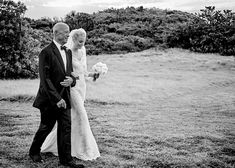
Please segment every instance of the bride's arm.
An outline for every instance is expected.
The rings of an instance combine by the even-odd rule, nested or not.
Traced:
[[[87,60],[86,53],[86,49],[87,48],[83,47],[83,52],[82,63],[84,67],[85,72],[84,73],[85,78],[88,80],[91,78],[94,78],[95,73],[93,72],[89,72],[87,69]]]

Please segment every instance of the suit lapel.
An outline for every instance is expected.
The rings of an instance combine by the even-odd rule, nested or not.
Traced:
[[[65,70],[64,61],[63,63],[62,57],[57,47],[54,43],[54,42],[51,43],[53,50],[53,51],[59,62],[61,66],[60,66],[63,72],[66,73]],[[67,58],[67,53],[66,56]]]
[[[68,53],[68,51],[65,51],[66,55],[66,61],[67,59],[66,64],[67,64],[66,67],[66,75],[69,71],[69,67],[70,65],[69,62],[70,64],[70,59]]]

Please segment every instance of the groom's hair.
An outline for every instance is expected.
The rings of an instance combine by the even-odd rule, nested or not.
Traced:
[[[53,34],[55,35],[56,32],[65,27],[69,28],[69,27],[66,23],[60,22],[56,23],[53,27]]]

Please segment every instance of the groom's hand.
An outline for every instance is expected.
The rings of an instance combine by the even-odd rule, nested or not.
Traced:
[[[66,109],[66,103],[64,99],[61,99],[57,104],[58,109],[59,108],[64,107],[62,108]]]
[[[67,87],[71,85],[73,81],[73,80],[70,76],[66,76],[66,79],[62,82],[59,83],[63,86],[66,87]]]

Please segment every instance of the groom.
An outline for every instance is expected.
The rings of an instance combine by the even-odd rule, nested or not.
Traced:
[[[73,87],[76,83],[76,79],[71,75],[72,69],[72,54],[70,50],[66,50],[65,46],[63,46],[67,41],[69,34],[69,26],[64,23],[60,22],[55,24],[53,28],[53,42],[42,50],[39,56],[39,68],[40,84],[38,92],[35,100],[33,106],[40,109],[41,116],[41,120],[39,128],[36,133],[29,151],[29,155],[31,159],[35,162],[43,162],[42,158],[40,154],[40,149],[44,141],[53,128],[57,120],[58,126],[57,141],[59,160],[61,164],[67,166],[75,168],[80,168],[85,167],[80,164],[76,164],[71,155],[71,115],[70,111],[71,107],[70,98],[70,86]]]

